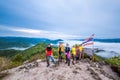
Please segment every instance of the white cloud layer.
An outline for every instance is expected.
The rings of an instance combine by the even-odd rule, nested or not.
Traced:
[[[10,26],[12,27],[4,26],[0,25],[0,29],[5,30],[3,31],[11,32],[11,33],[15,32],[15,34],[10,35],[12,34],[8,35],[9,36],[15,36],[16,33],[18,36],[27,37],[32,37],[43,38],[56,39],[69,39],[76,38],[80,38],[80,36],[73,35],[69,35],[57,32],[53,31],[37,30],[35,29],[22,28],[18,27],[14,27]]]

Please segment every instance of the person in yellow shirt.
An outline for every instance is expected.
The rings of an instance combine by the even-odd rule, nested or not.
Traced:
[[[81,53],[80,59],[83,58],[84,58],[83,49],[83,47],[81,43],[79,46],[79,49]]]
[[[58,47],[59,57],[58,62],[62,61],[63,57],[62,59],[62,56],[64,52],[64,44],[63,46],[62,42],[60,42]]]
[[[74,64],[76,53],[76,49],[74,45],[72,48],[72,60],[73,58],[72,63]]]

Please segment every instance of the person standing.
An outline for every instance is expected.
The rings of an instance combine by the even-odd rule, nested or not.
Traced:
[[[60,42],[58,47],[59,57],[58,62],[60,62],[61,61],[62,63],[62,58],[63,60],[62,56],[64,52],[64,44],[63,46],[62,42]]]
[[[52,48],[50,44],[49,43],[45,50],[46,54],[47,66],[48,68],[50,65],[49,59],[50,61],[50,58],[55,65],[56,65],[56,62],[52,55]]]
[[[79,46],[76,46],[76,63],[78,63],[80,59],[80,51]]]
[[[83,58],[84,58],[83,49],[82,44],[79,45],[80,55],[80,59]]]
[[[72,48],[72,63],[74,64],[76,53],[76,49],[74,45]]]
[[[69,67],[70,65],[70,48],[68,43],[67,42],[65,49],[66,60],[66,64],[67,62]]]

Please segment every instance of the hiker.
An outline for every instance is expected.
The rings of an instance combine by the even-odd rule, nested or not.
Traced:
[[[72,49],[72,60],[73,58],[72,63],[75,64],[74,62],[75,62],[76,50],[75,46],[73,46]]]
[[[84,58],[83,49],[82,44],[79,45],[80,55],[80,59]]]
[[[60,62],[61,61],[62,63],[62,58],[63,60],[62,56],[64,52],[64,47],[62,43],[63,42],[60,42],[58,47],[59,57],[58,62]]]
[[[52,48],[50,44],[49,43],[46,49],[45,48],[46,54],[47,66],[48,68],[50,64],[49,62],[50,58],[55,65],[56,63],[56,62],[52,55]]]
[[[70,48],[68,43],[67,42],[65,49],[66,62],[66,64],[67,62],[69,67],[70,65]]]
[[[80,46],[76,46],[76,63],[78,63],[80,59],[80,55],[81,53],[79,47]]]
[[[76,53],[76,49],[74,45],[72,48],[72,63],[74,64]]]

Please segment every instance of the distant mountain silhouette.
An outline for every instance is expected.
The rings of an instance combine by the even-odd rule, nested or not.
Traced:
[[[23,48],[30,47],[33,45],[35,45],[41,42],[44,42],[48,44],[49,43],[56,44],[60,41],[64,41],[61,39],[52,40],[45,38],[34,38],[20,37],[0,37],[0,49],[5,49],[13,47]]]

